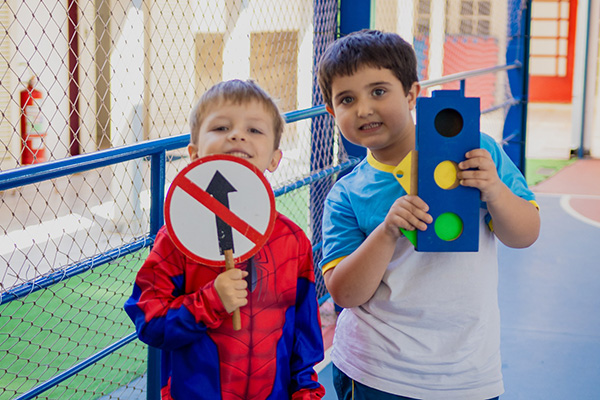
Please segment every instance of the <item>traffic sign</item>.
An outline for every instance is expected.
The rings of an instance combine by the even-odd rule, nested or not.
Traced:
[[[178,174],[170,186],[165,203],[165,217],[167,229],[176,246],[191,259],[209,266],[225,266],[224,250],[232,250],[234,263],[239,263],[253,256],[267,241],[273,229],[276,217],[274,196],[270,185],[261,171],[244,159],[227,155],[214,155],[201,158],[191,163]]]

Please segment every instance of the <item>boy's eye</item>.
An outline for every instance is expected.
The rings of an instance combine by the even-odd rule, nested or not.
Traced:
[[[218,126],[213,129],[215,131],[226,131],[228,128],[225,126]]]
[[[379,88],[377,88],[372,91],[373,95],[377,97],[384,95],[386,93],[385,89]]]
[[[263,132],[260,130],[255,128],[251,128],[248,130],[252,133],[260,134]]]
[[[353,100],[353,98],[349,96],[346,96],[340,100],[340,104],[346,104],[344,105],[350,104]]]

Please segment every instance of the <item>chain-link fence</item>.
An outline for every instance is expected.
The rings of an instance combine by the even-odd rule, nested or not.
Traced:
[[[196,99],[215,82],[230,78],[253,79],[277,99],[282,112],[306,109],[322,102],[313,77],[317,58],[337,35],[338,2],[305,0],[163,0],[0,0],[0,145],[4,150],[0,159],[0,171],[9,171],[24,165],[58,160],[107,148],[187,133],[189,112]],[[59,274],[67,267],[132,242],[148,233],[150,220],[150,160],[142,158],[11,189],[0,192],[0,295],[5,297],[19,288],[49,274]],[[148,252],[144,249],[0,306],[0,400],[14,398],[131,333],[135,329],[121,308],[130,294],[135,274]],[[431,79],[457,72],[505,64],[507,26],[521,18],[508,12],[510,0],[465,1],[455,0],[381,0],[374,2],[372,27],[399,33],[414,44],[418,56],[420,79]],[[334,121],[326,115],[287,124],[281,145],[285,157],[277,171],[267,177],[276,190],[348,161],[334,134]],[[92,398],[138,398],[141,392],[134,383],[146,371],[146,349],[137,340],[43,394],[43,398],[77,399]],[[278,196],[277,208],[301,226],[318,247],[319,209],[334,178],[330,177]],[[482,116],[482,130],[500,140],[507,108],[499,105],[511,97],[505,72],[467,79],[466,96],[481,96],[483,108],[494,110]],[[190,160],[181,148],[167,152],[166,186]],[[443,88],[457,88],[456,84],[445,84]],[[326,290],[319,280],[319,294]]]

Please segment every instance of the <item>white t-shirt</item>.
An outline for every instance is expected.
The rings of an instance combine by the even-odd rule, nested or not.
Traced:
[[[418,252],[404,236],[398,240],[395,252],[379,286],[372,298],[361,306],[343,310],[337,321],[331,358],[336,366],[354,380],[385,392],[421,399],[468,400],[481,400],[499,396],[503,391],[500,351],[500,317],[497,298],[498,272],[496,238],[487,225],[487,206],[481,203],[479,252],[438,253]],[[381,222],[396,199],[406,194],[390,171],[394,167],[382,165],[369,156],[336,184],[326,199],[323,227],[323,259],[320,264],[326,270],[354,251]],[[482,135],[481,146],[491,152],[501,179],[520,197],[533,201],[534,196],[517,168],[489,136]]]

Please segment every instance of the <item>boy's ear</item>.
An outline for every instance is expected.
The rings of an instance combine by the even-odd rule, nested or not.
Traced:
[[[421,90],[421,86],[420,86],[419,82],[414,82],[411,87],[408,94],[408,101],[410,110],[414,109],[416,105],[416,100]]]
[[[276,170],[282,158],[282,151],[279,149],[277,149],[273,152],[271,160],[268,166],[267,165],[267,170],[272,173]]]
[[[334,117],[335,117],[335,114],[332,108],[328,105],[326,105],[326,109],[328,113]]]
[[[188,144],[187,149],[188,153],[192,162],[199,158],[198,152],[198,148],[196,145],[192,144]]]

